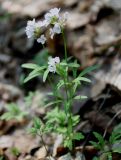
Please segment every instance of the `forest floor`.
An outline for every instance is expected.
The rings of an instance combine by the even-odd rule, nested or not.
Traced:
[[[28,40],[25,34],[25,28],[28,20],[35,18],[39,20],[50,9],[54,7],[58,7],[62,8],[62,12],[69,11],[69,17],[65,31],[66,35],[68,52],[68,56],[74,56],[80,64],[79,72],[89,66],[96,64],[100,64],[101,67],[92,74],[88,74],[92,81],[92,83],[81,88],[80,92],[88,96],[88,99],[82,102],[75,103],[73,107],[73,112],[81,116],[81,121],[75,130],[82,131],[86,138],[85,142],[76,142],[76,149],[80,154],[76,156],[75,160],[91,160],[96,153],[95,149],[89,143],[90,140],[94,139],[92,132],[96,131],[106,135],[107,139],[112,132],[113,128],[121,122],[121,0],[81,0],[83,1],[75,0],[36,0],[34,1],[30,0],[26,1],[22,0],[0,0],[0,117],[6,112],[6,105],[9,105],[11,102],[17,104],[20,108],[24,108],[28,104],[31,116],[20,121],[14,119],[8,121],[0,120],[0,160],[42,160],[46,159],[47,153],[38,137],[34,137],[27,133],[26,129],[32,124],[31,117],[35,115],[39,117],[43,117],[48,112],[48,108],[43,108],[44,103],[43,99],[46,98],[46,93],[51,90],[47,82],[43,85],[41,78],[37,78],[23,85],[23,80],[28,72],[20,66],[24,63],[31,62],[39,64],[39,65],[44,64],[48,56],[48,51],[32,40]],[[67,155],[67,149],[58,146],[54,148],[54,144],[58,141],[59,137],[50,133],[50,135],[45,136],[46,143],[49,150],[58,160],[72,160]],[[48,38],[48,45],[49,54],[52,55],[63,57],[63,45],[61,36],[56,36],[53,41]],[[120,160],[121,156],[120,154],[115,154],[113,159]],[[63,155],[67,156],[65,159]]]

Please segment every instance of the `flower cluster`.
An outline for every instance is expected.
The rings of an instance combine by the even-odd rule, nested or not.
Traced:
[[[68,16],[68,12],[65,12],[63,16],[60,16],[59,13],[60,12],[60,8],[53,8],[55,9],[51,9],[48,13],[45,14],[45,18],[44,22],[46,26],[50,25],[53,27],[51,28],[50,29],[50,34],[52,40],[54,38],[52,37],[56,34],[60,34],[62,30],[63,26],[64,26]]]
[[[48,60],[48,68],[49,72],[51,72],[55,73],[56,71],[56,64],[59,64],[60,62],[60,58],[58,57],[54,57],[56,58],[49,57]]]
[[[34,18],[33,20],[27,22],[26,31],[25,29],[26,33],[26,34],[28,38],[34,38],[36,39],[38,43],[44,44],[46,42],[46,38],[44,34],[42,34],[44,28],[49,26],[50,28],[49,27],[50,35],[50,36],[52,40],[55,34],[60,34],[62,31],[63,26],[64,26],[68,16],[68,13],[66,12],[65,11],[64,15],[60,15],[60,8],[53,8],[55,9],[51,9],[48,13],[46,13],[44,17],[45,19],[42,21],[36,22]]]
[[[34,18],[32,21],[28,21],[27,23],[26,30],[25,29],[27,37],[29,38],[33,38],[33,36],[36,40],[37,38],[37,42],[43,44],[44,44],[46,40],[46,36],[45,38],[44,34],[41,34],[44,27],[44,23],[40,21],[41,22],[36,22]]]

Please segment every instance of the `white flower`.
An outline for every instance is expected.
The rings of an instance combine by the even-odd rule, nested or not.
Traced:
[[[56,66],[54,64],[53,66],[49,65],[48,68],[49,72],[51,72],[55,73],[56,71]]]
[[[68,16],[68,12],[66,12],[62,15],[59,14],[60,10],[60,8],[55,8],[51,9],[48,13],[46,13],[44,17],[45,17],[44,23],[46,27],[49,25],[50,25],[54,28],[50,28],[50,36],[52,40],[55,34],[60,34],[61,32],[61,30],[65,24],[65,23],[67,20]]]
[[[34,32],[36,27],[36,23],[34,18],[31,22],[30,19],[27,23],[26,30],[25,31],[28,38],[30,38],[34,36]]]
[[[53,8],[55,9],[51,9],[48,13],[46,13],[44,17],[45,17],[45,19],[44,21],[46,28],[49,24],[57,22],[59,18],[59,14],[60,8]]]
[[[36,21],[35,27],[37,28],[41,28],[45,26],[45,25],[44,21],[38,21],[37,23]]]
[[[54,57],[56,58],[49,57],[48,60],[48,68],[49,72],[51,72],[55,73],[56,71],[56,64],[60,63],[60,58],[58,57]]]
[[[47,38],[43,35],[41,35],[42,31],[43,27],[44,29],[45,23],[46,22],[42,21],[35,22],[35,19],[31,20],[33,21],[29,21],[27,22],[26,31],[25,29],[28,38],[33,38],[37,39],[37,42],[43,44],[45,43],[46,39]]]
[[[65,25],[68,18],[69,14],[70,13],[66,12],[60,17],[59,18],[59,22],[62,27]]]
[[[69,14],[68,12],[65,12],[63,17],[64,21],[67,21]]]
[[[47,38],[43,35],[41,35],[40,38],[37,39],[37,42],[43,44],[45,43],[46,39]]]
[[[45,15],[45,19],[44,22],[46,27],[51,23],[51,19],[52,17],[50,13],[46,13]]]
[[[59,24],[60,23],[56,23],[53,28],[54,33],[60,34],[61,32],[61,28]]]
[[[61,32],[61,28],[59,24],[60,23],[55,23],[54,27],[52,28],[54,29],[50,28],[50,34],[52,40],[54,38],[52,37],[56,34],[60,34]]]
[[[60,63],[60,58],[59,57],[55,57],[54,59],[55,63]]]
[[[59,16],[60,8],[54,8],[50,10],[50,12],[52,16],[55,16],[59,18]]]

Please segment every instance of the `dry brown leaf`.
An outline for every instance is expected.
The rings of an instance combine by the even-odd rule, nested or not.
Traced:
[[[72,15],[68,17],[70,18],[67,20],[67,27],[72,30],[75,29],[85,26],[87,23],[88,25],[88,23],[90,19],[90,15],[88,14],[81,14],[77,12],[69,12],[69,15]]]

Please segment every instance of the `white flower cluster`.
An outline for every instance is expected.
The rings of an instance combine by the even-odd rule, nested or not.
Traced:
[[[61,8],[53,8],[55,9],[51,9],[48,13],[45,14],[45,18],[44,22],[46,26],[50,25],[54,28],[50,28],[50,34],[52,40],[54,38],[52,37],[56,34],[60,34],[63,26],[64,26],[68,16],[68,12],[65,12],[63,16],[61,16],[59,15],[60,9]]]
[[[44,23],[40,21],[41,22],[36,22],[34,18],[32,21],[28,21],[27,23],[26,30],[25,29],[27,37],[29,38],[33,38],[33,36],[36,40],[37,38],[37,42],[43,44],[45,43],[46,39],[46,38],[43,33],[42,35],[41,33],[44,26]]]
[[[51,72],[55,73],[56,71],[56,64],[59,64],[60,62],[60,58],[58,57],[54,57],[56,58],[49,57],[48,60],[48,68],[49,72]]]
[[[50,36],[52,40],[55,34],[60,34],[62,31],[63,26],[64,26],[68,16],[68,14],[66,11],[62,17],[59,13],[60,12],[60,8],[53,8],[55,9],[51,9],[48,13],[46,13],[44,17],[45,19],[42,21],[36,22],[34,18],[32,21],[28,21],[27,23],[26,30],[25,29],[26,33],[26,34],[28,38],[33,38],[37,39],[37,42],[40,43],[44,44],[46,42],[46,38],[44,34],[41,34],[44,28],[50,26]]]

